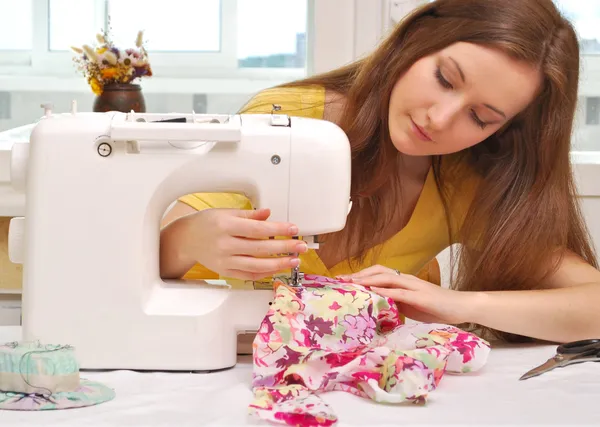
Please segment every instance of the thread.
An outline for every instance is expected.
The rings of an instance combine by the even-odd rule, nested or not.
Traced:
[[[24,372],[24,364],[30,360],[33,355],[38,354],[47,354],[73,348],[69,345],[43,345],[38,341],[34,341],[35,345],[40,349],[30,350],[23,354],[19,360],[18,367],[19,365],[19,374],[24,383],[34,389],[45,391],[47,393],[21,393],[24,399],[26,397],[41,398],[52,403],[56,403],[52,398],[53,393],[50,389],[30,383]],[[0,346],[10,348],[14,350],[19,346],[19,342],[13,341]],[[44,360],[49,361],[50,367],[54,369],[54,363],[52,360],[44,358]],[[15,393],[12,391],[0,390],[2,393]]]

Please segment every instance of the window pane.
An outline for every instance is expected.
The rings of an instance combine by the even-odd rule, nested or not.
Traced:
[[[20,0],[17,2],[14,0],[0,0],[0,50],[32,50],[32,0]]]
[[[108,0],[111,31],[112,38],[115,44],[120,47],[133,47],[139,30],[143,30],[146,49],[150,52],[163,51],[178,52],[190,51],[201,52],[218,52],[220,48],[221,4],[220,0],[163,0]]]
[[[101,31],[101,28],[95,28],[95,0],[49,0],[49,49],[53,51],[62,50],[69,50],[71,46],[81,46],[85,44],[91,44],[95,43],[95,35]]]
[[[555,0],[555,2],[568,19],[572,21],[575,26],[579,36],[581,45],[581,52],[585,54],[600,54],[600,0]]]
[[[269,67],[304,68],[306,61],[306,42],[307,0],[237,0],[238,19],[237,34],[238,46],[238,62],[240,67]]]

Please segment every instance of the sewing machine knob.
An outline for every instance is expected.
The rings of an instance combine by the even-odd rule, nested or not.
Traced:
[[[8,234],[8,255],[11,262],[15,264],[23,264],[24,258],[24,238],[25,224],[24,217],[15,217],[10,219]]]
[[[44,116],[46,117],[50,117],[52,113],[53,105],[52,103],[44,103],[39,106],[44,109]]]
[[[112,152],[112,146],[109,144],[105,142],[98,144],[98,150],[97,148],[98,154],[102,157],[108,157]]]

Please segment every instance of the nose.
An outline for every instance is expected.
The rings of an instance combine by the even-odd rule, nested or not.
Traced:
[[[444,99],[432,105],[428,111],[429,126],[432,130],[439,131],[448,128],[456,118],[462,109],[461,101],[458,99]]]

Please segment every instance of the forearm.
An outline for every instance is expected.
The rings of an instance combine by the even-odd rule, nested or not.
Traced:
[[[170,223],[161,229],[160,236],[160,276],[164,279],[176,279],[180,278],[192,268],[196,261],[191,257],[186,245],[188,234],[186,217],[182,217]]]
[[[563,288],[534,291],[506,291],[482,292],[473,294],[473,299],[470,303],[471,311],[469,321],[497,330],[554,342],[566,342],[589,338],[600,338],[600,316],[598,316],[598,304],[600,300],[600,283],[586,284]]]

